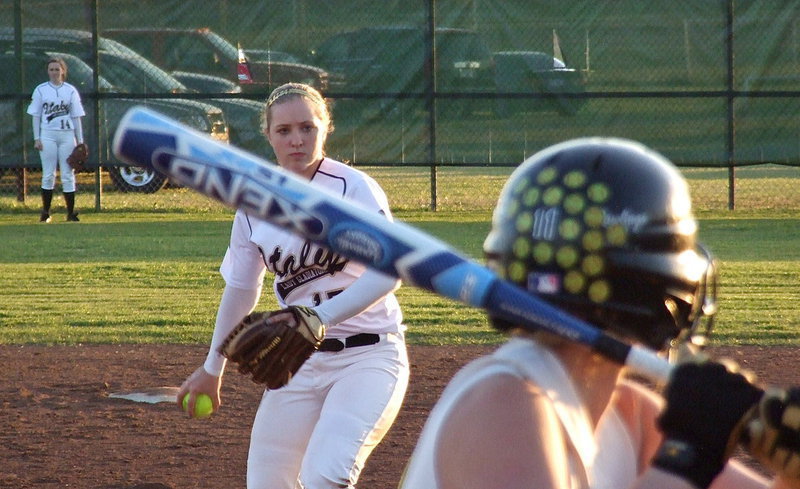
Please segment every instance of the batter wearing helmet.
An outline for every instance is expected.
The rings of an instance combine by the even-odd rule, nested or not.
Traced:
[[[32,115],[34,147],[40,154],[42,169],[41,187],[42,191],[42,211],[40,217],[41,222],[51,223],[50,211],[57,169],[59,169],[63,193],[67,209],[67,221],[79,222],[78,214],[74,211],[76,186],[74,169],[67,163],[67,158],[78,143],[83,143],[82,118],[85,114],[79,93],[75,87],[65,81],[67,77],[67,65],[62,58],[51,58],[47,62],[48,81],[39,85],[34,89],[31,102],[27,110],[28,114]]]
[[[532,333],[498,318],[490,318],[492,325],[511,337],[491,355],[475,360],[455,375],[430,414],[400,485],[401,489],[535,488],[539,489],[728,488],[800,487],[800,389],[775,390],[765,394],[734,366],[710,361],[695,347],[709,332],[715,308],[715,267],[711,256],[698,244],[687,184],[670,161],[640,144],[622,139],[578,139],[550,147],[529,158],[517,169],[503,188],[484,247],[489,267],[530,292],[624,340],[684,354],[660,398],[653,390],[625,376],[623,368],[583,345],[542,332]],[[729,457],[738,441],[779,476],[770,481]]]
[[[177,399],[204,393],[212,397],[214,408],[219,408],[222,376],[226,361],[217,350],[228,334],[257,304],[266,271],[274,275],[273,291],[280,310],[290,305],[311,307],[327,327],[326,338],[288,383],[279,389],[265,391],[253,423],[247,467],[248,489],[353,488],[369,455],[385,435],[398,413],[408,385],[409,369],[401,311],[394,292],[400,283],[299,237],[293,233],[239,211],[235,215],[228,248],[220,269],[226,284],[219,307],[211,347],[205,362],[183,384]],[[363,172],[324,156],[324,143],[332,128],[328,106],[320,94],[308,85],[292,83],[275,88],[264,106],[263,129],[280,166],[391,220],[387,198],[377,183]]]

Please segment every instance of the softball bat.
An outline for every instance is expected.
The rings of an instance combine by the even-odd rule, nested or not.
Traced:
[[[150,167],[174,180],[230,207],[240,209],[274,224],[292,230],[307,239],[404,282],[486,311],[531,330],[544,330],[564,338],[584,344],[613,360],[656,382],[666,381],[673,366],[648,348],[628,344],[608,335],[600,329],[556,307],[503,279],[486,267],[461,255],[449,245],[411,226],[398,221],[392,222],[375,213],[371,213],[257,156],[214,140],[199,132],[147,108],[135,107],[128,111],[120,123],[113,139],[113,152],[122,161],[132,165]]]

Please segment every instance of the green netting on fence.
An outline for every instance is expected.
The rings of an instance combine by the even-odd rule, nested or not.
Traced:
[[[0,194],[25,196],[26,190],[7,176],[24,168],[35,173],[40,164],[31,143],[30,117],[24,113],[33,87],[46,79],[44,64],[49,56],[65,57],[70,68],[70,81],[80,88],[87,110],[84,131],[93,150],[91,163],[121,191],[158,191],[167,183],[164,179],[119,166],[107,145],[122,114],[132,105],[145,104],[236,145],[270,158],[271,153],[258,128],[260,106],[272,88],[286,81],[302,81],[318,86],[333,104],[335,131],[329,141],[328,154],[356,165],[420,168],[427,179],[419,190],[430,207],[450,200],[432,165],[479,165],[509,169],[543,147],[577,136],[617,136],[643,141],[684,167],[715,167],[730,173],[737,165],[800,164],[800,5],[792,0],[764,2],[704,0],[688,2],[617,1],[613,2],[516,0],[340,1],[297,0],[282,2],[164,0],[12,0],[0,4],[0,127],[0,170],[7,174],[0,184]],[[246,53],[255,83],[242,86],[237,78],[238,46]],[[720,197],[724,201],[737,193],[725,190]]]

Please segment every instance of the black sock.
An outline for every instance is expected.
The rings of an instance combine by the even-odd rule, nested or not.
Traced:
[[[52,189],[42,189],[42,195],[43,213],[49,214],[51,206],[53,191]]]
[[[75,192],[65,192],[63,193],[67,209],[68,216],[74,214]]]

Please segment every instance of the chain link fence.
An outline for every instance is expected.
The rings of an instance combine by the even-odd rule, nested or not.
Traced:
[[[261,106],[272,88],[289,80],[317,86],[333,104],[335,130],[329,139],[328,155],[369,171],[383,184],[397,209],[491,209],[504,180],[521,161],[546,146],[577,136],[614,136],[639,140],[663,153],[681,167],[691,183],[698,209],[799,209],[800,200],[795,189],[800,169],[800,5],[793,1],[755,2],[716,0],[659,3],[624,0],[614,2],[503,0],[428,0],[424,2],[354,0],[334,2],[303,0],[276,2],[168,0],[11,0],[0,5],[0,132],[0,209],[37,209],[41,173],[38,153],[32,147],[31,117],[25,113],[34,87],[46,79],[46,59],[61,56],[69,66],[69,81],[81,91],[85,107],[84,132],[92,152],[89,172],[78,176],[82,206],[91,201],[99,211],[113,196],[136,193],[154,196],[176,191],[163,176],[116,161],[109,147],[117,123],[128,108],[144,104],[212,136],[268,158],[274,157],[259,128]],[[239,47],[247,58],[254,83],[243,84],[238,80]]]

